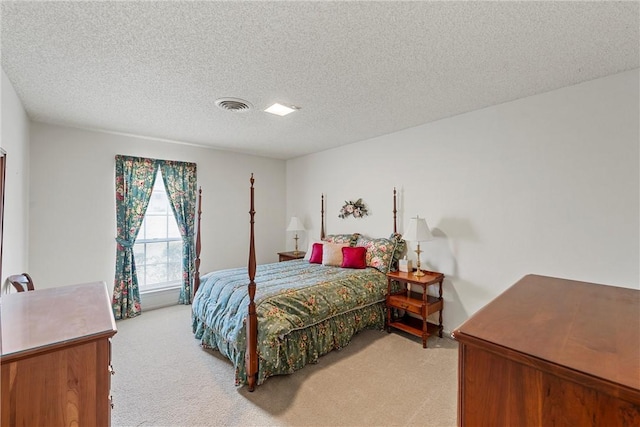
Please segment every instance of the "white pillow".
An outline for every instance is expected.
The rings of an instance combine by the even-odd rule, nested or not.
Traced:
[[[323,246],[323,253],[322,264],[326,266],[336,266],[340,267],[342,263],[343,259],[342,248],[349,246],[349,244],[343,243],[333,243],[325,242]]]
[[[320,240],[310,240],[306,253],[303,259],[309,261],[311,256],[314,243],[318,243],[323,244],[327,242]]]

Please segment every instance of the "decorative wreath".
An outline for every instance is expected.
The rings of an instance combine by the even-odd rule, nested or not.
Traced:
[[[356,202],[350,201],[345,201],[345,205],[341,209],[338,217],[343,219],[348,217],[352,214],[354,218],[360,218],[368,215],[368,211],[366,205],[363,203],[361,198],[354,201]]]

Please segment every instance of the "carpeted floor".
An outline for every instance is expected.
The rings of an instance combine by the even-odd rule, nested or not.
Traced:
[[[235,386],[232,364],[216,352],[202,349],[191,333],[190,306],[181,305],[145,312],[140,317],[117,322],[118,332],[113,339],[112,361],[116,373],[112,378],[111,390],[115,406],[112,412],[112,426],[352,426],[455,426],[457,398],[457,343],[449,338],[430,337],[427,349],[423,349],[418,338],[399,333],[388,334],[383,331],[366,331],[356,336],[348,347],[322,357],[318,364],[308,366],[294,374],[269,378],[252,393]]]

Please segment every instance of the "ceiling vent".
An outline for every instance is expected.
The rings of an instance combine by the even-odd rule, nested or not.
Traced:
[[[244,100],[237,98],[220,98],[215,101],[215,104],[221,109],[233,112],[242,112],[249,111],[252,107],[250,103]]]

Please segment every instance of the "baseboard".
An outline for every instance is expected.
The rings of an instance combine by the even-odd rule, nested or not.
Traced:
[[[141,304],[142,310],[151,310],[178,304],[178,301],[180,293],[180,287],[174,287],[170,288],[156,290],[144,291],[140,293]]]

